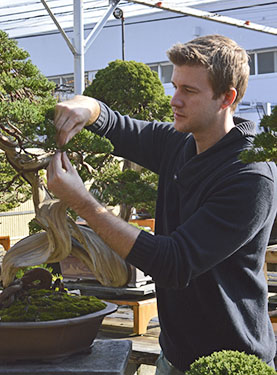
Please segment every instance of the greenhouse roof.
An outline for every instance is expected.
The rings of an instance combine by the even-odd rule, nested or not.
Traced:
[[[73,28],[73,18],[74,8],[73,4],[76,0],[9,0],[1,0],[0,5],[0,29],[6,31],[10,37],[17,38],[24,36],[55,31],[57,28],[46,9],[43,3],[46,3],[63,29]],[[218,0],[189,0],[185,1],[181,0],[156,2],[157,0],[142,1],[114,0],[79,0],[83,7],[83,21],[84,25],[91,24],[96,24],[106,13],[108,8],[111,4],[116,2],[124,12],[124,18],[161,12],[163,7],[168,10],[175,9],[180,10],[185,8],[188,12],[182,14],[189,14],[190,9],[196,11],[200,10],[203,5],[218,4],[218,9],[209,19],[217,22],[217,16],[223,18],[224,14],[220,15],[220,9],[222,4],[226,7],[226,3],[232,10],[232,1]],[[251,19],[252,22],[260,23],[259,17],[260,7],[268,7],[268,16],[262,25],[268,29],[277,27],[277,11],[272,11],[272,6],[276,5],[276,1],[264,1],[254,4],[248,1],[248,7],[253,9],[256,6],[257,19]],[[202,18],[201,14],[190,14]],[[112,13],[109,18],[113,19]],[[241,27],[243,25],[235,25]]]

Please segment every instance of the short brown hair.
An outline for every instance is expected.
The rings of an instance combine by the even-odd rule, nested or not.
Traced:
[[[233,87],[237,90],[237,96],[232,106],[233,112],[242,98],[246,90],[249,76],[249,57],[246,51],[231,39],[222,35],[208,35],[196,38],[184,44],[178,43],[172,46],[167,52],[168,57],[173,64],[178,66],[185,65],[201,65],[207,68],[210,82],[214,92],[215,99],[226,92]]]

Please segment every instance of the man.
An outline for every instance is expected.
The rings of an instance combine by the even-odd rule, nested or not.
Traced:
[[[263,272],[264,256],[276,210],[276,168],[274,163],[260,163],[242,164],[239,159],[240,152],[250,147],[255,133],[255,126],[252,122],[233,117],[236,106],[243,96],[246,89],[249,75],[248,57],[245,51],[230,39],[219,35],[210,35],[197,38],[185,44],[176,44],[167,53],[174,66],[172,80],[175,90],[171,103],[174,114],[174,124],[138,121],[110,110],[107,106],[91,98],[81,96],[57,105],[55,122],[58,133],[59,146],[65,144],[85,126],[92,131],[109,138],[114,145],[114,153],[144,166],[159,174],[159,187],[156,212],[156,229],[154,235],[141,231],[107,212],[85,189],[80,178],[64,153],[57,153],[48,167],[48,187],[61,199],[67,202],[95,231],[110,247],[129,262],[151,276],[155,280],[161,330],[160,341],[162,351],[157,364],[157,374],[182,374],[199,357],[224,349],[237,350],[255,354],[272,366],[275,353],[275,341],[267,310],[267,286]]]

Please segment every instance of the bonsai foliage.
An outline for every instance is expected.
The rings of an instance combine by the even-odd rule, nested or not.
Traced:
[[[260,125],[263,131],[255,136],[254,143],[252,148],[241,153],[241,158],[243,162],[273,161],[276,163],[277,161],[277,106],[273,108],[271,115],[265,115],[262,119]]]
[[[5,154],[0,152],[0,168],[1,172],[0,177],[0,212],[8,211],[12,209],[21,203],[23,203],[31,197],[31,188],[21,176],[17,174],[11,165],[7,162]]]
[[[5,141],[5,136],[13,141],[17,141],[18,147],[22,150],[31,146],[35,139],[36,130],[44,121],[45,115],[49,108],[53,107],[55,100],[52,95],[53,89],[53,84],[40,74],[37,68],[27,59],[29,55],[26,51],[19,49],[16,42],[9,39],[6,33],[0,30],[0,113],[1,147]],[[0,164],[1,168],[0,181],[0,211],[6,211],[18,205],[22,202],[30,198],[30,189],[20,172],[15,170],[7,160],[7,155],[0,151]],[[23,153],[28,157],[28,150]]]
[[[47,80],[32,63],[27,52],[19,48],[16,41],[9,39],[5,32],[0,31],[0,165],[1,169],[0,180],[0,211],[9,210],[30,198],[31,194],[31,184],[29,172],[37,174],[39,170],[43,169],[48,165],[49,157],[56,151],[55,128],[53,124],[54,107],[56,103],[54,92],[55,84]],[[105,155],[110,153],[113,149],[111,144],[107,139],[103,139],[84,129],[65,148],[84,181],[91,179],[91,174],[105,159]]]
[[[105,103],[112,109],[118,111],[122,114],[138,119],[150,121],[156,120],[163,121],[172,121],[172,113],[170,105],[170,97],[165,95],[163,86],[158,77],[157,73],[153,71],[145,64],[133,61],[127,61],[117,60],[112,62],[105,68],[98,71],[95,78],[90,86],[85,89],[84,95],[94,97]],[[142,210],[154,215],[158,177],[153,173],[143,168],[140,168],[132,163],[125,161],[123,169],[118,160],[110,159],[110,163],[105,165],[102,171],[96,175],[92,186],[93,192],[98,194],[99,199],[109,205],[114,206],[120,204],[126,208],[121,210],[121,215],[126,221],[130,218],[131,207],[136,207],[137,210]]]
[[[215,352],[209,356],[203,357],[197,360],[190,366],[190,370],[185,374],[190,375],[258,375],[271,375],[276,374],[275,370],[267,365],[267,364],[260,359],[254,355],[249,355],[243,352],[227,350],[224,350],[219,352]]]

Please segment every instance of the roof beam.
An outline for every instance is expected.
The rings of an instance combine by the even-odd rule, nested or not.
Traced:
[[[270,27],[254,23],[247,20],[241,20],[229,17],[224,16],[214,13],[204,11],[184,6],[184,5],[175,4],[171,1],[164,1],[158,2],[155,0],[129,0],[129,2],[135,3],[173,12],[204,19],[207,20],[218,22],[251,30],[265,33],[275,35],[277,35],[277,28]]]
[[[109,17],[112,13],[118,4],[120,0],[109,0],[110,2],[110,4],[104,15],[102,17],[94,27],[93,29],[87,37],[84,43],[85,47],[85,52],[87,51],[93,42],[99,34],[103,28],[107,21]]]
[[[67,35],[61,26],[53,13],[49,7],[45,0],[41,0],[41,2],[47,11],[49,15],[57,27],[64,39],[74,56],[78,53],[77,52],[75,48],[71,42]]]

